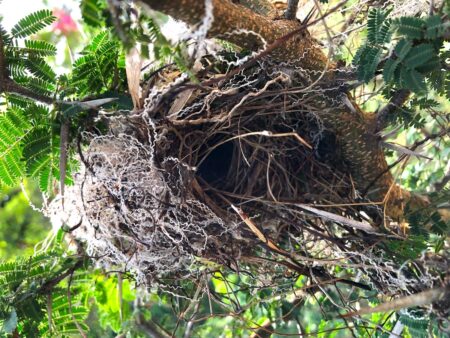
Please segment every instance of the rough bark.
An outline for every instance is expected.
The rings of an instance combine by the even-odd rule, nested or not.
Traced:
[[[349,94],[344,94],[348,97],[347,104],[337,107],[327,103],[319,115],[326,123],[336,133],[343,157],[349,168],[357,190],[361,192],[366,192],[365,196],[373,201],[380,202],[385,201],[385,211],[387,215],[398,221],[402,220],[404,205],[412,195],[398,186],[388,168],[384,154],[379,144],[379,138],[376,134],[377,128],[376,117],[372,114],[367,114],[361,111]],[[246,35],[226,34],[239,29],[254,32],[262,37],[269,44],[279,40],[300,27],[300,22],[288,20],[272,20],[238,4],[225,0],[213,0],[213,9],[214,21],[208,33],[209,37],[218,37],[229,41],[241,47],[253,50],[261,47],[260,40],[256,35]],[[296,63],[307,70],[316,71],[322,71],[326,68],[327,58],[322,49],[304,28],[301,32],[286,40],[277,48],[272,51],[270,55],[274,60]],[[165,13],[175,18],[186,22],[191,25],[199,24],[205,16],[205,2],[196,0],[174,0],[170,1],[150,0],[143,1],[152,8]],[[334,63],[328,62],[328,70],[334,69]],[[333,74],[329,72],[329,79],[333,78]],[[250,4],[255,1],[249,0]]]
[[[250,50],[257,50],[263,46],[261,37],[269,44],[302,27],[299,22],[291,20],[273,20],[257,13],[241,5],[235,4],[227,0],[213,0],[214,10],[214,22],[208,33],[209,37],[218,37]],[[293,62],[301,62],[302,67],[312,70],[319,71],[323,70],[327,60],[325,55],[310,34],[304,29],[293,37],[285,42],[282,47],[275,50],[271,53],[272,57],[280,61]],[[205,2],[194,0],[174,0],[170,1],[150,0],[144,0],[151,8],[165,13],[192,26],[201,23],[205,15]],[[248,1],[248,5],[256,3],[254,1]]]

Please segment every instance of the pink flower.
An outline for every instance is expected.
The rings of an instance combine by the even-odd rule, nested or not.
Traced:
[[[72,18],[69,12],[64,9],[54,9],[53,14],[57,19],[54,23],[52,29],[53,31],[57,31],[64,35],[68,35],[72,32],[77,32],[78,28],[76,23]]]

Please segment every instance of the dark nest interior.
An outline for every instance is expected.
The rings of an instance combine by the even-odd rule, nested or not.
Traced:
[[[101,265],[119,267],[134,274],[139,282],[172,288],[178,281],[199,278],[212,270],[211,263],[227,267],[230,271],[251,276],[246,282],[253,287],[268,287],[291,288],[300,274],[308,276],[312,291],[325,291],[327,287],[358,288],[388,295],[414,293],[437,286],[440,282],[432,271],[442,269],[448,263],[424,255],[421,259],[403,264],[393,248],[385,243],[387,239],[401,243],[401,237],[383,228],[383,206],[367,200],[355,188],[338,151],[339,140],[317,113],[332,102],[335,106],[342,105],[339,86],[331,88],[326,81],[293,65],[275,64],[262,58],[249,67],[237,65],[232,54],[223,54],[216,57],[203,57],[201,69],[193,80],[169,66],[151,75],[147,84],[151,89],[143,111],[100,117],[110,127],[107,135],[85,134],[83,139],[89,146],[79,150],[84,169],[77,175],[75,185],[66,192],[65,207],[73,222],[82,224],[74,232],[75,236],[86,242],[88,253],[97,258]],[[433,309],[443,315],[448,311],[448,304]],[[337,274],[335,266],[343,268]]]

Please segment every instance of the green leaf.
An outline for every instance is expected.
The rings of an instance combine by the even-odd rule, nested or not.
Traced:
[[[104,22],[103,18],[102,18],[101,14],[103,10],[102,2],[95,0],[82,0],[80,4],[81,13],[83,18],[84,22],[93,27],[99,27],[103,26]]]
[[[434,56],[425,63],[417,67],[416,66],[416,70],[423,74],[426,74],[435,71],[440,71],[441,67],[441,62],[438,56]]]
[[[410,103],[412,107],[417,106],[421,109],[426,109],[438,106],[439,104],[436,100],[427,98],[414,98]]]
[[[109,31],[108,30],[104,30],[96,35],[92,40],[92,41],[85,49],[92,52],[95,52],[103,46],[108,40]]]
[[[446,80],[446,76],[448,80],[448,72],[446,73],[439,70],[435,70],[428,74],[428,81],[431,87],[439,93],[444,94],[446,86],[445,87]]]
[[[91,43],[84,49],[83,56],[76,60],[73,66],[73,78],[72,85],[77,87],[79,95],[94,94],[98,95],[108,90],[113,82],[117,71],[119,48],[117,41],[110,38],[109,31],[102,31],[93,38]]]
[[[444,26],[441,19],[439,15],[434,15],[427,18],[426,19],[426,26],[425,37],[429,39],[435,39],[442,36],[444,32]]]
[[[425,22],[421,19],[414,17],[400,17],[393,21],[398,33],[405,36],[410,39],[419,39],[423,38]]]
[[[30,89],[36,93],[45,96],[50,97],[53,92],[54,92],[55,88],[53,84],[41,78],[33,77],[29,76],[26,76],[22,77],[16,77],[15,80],[18,83],[29,89]]]
[[[436,211],[436,212],[433,213],[431,217],[432,225],[431,229],[434,233],[442,235],[447,235],[450,229],[450,222],[447,221],[441,217],[440,213]]]
[[[384,66],[383,73],[383,78],[386,83],[391,82],[394,78],[394,73],[400,63],[400,60],[388,59],[385,64]]]
[[[28,130],[31,126],[24,116],[22,111],[17,108],[11,108],[5,113],[0,114],[0,183],[9,186],[16,185],[24,175],[23,165],[21,162],[22,151],[21,142],[27,134]]]
[[[148,27],[149,33],[149,37],[150,41],[154,43],[158,43],[162,45],[167,45],[169,44],[167,40],[163,34],[162,33],[158,25],[151,19],[150,18],[147,25]]]
[[[39,185],[41,190],[46,192],[50,190],[55,179],[59,177],[59,138],[52,135],[47,128],[35,128],[23,141],[23,156],[26,163],[27,174],[31,177],[38,178]]]
[[[377,39],[377,43],[381,44],[385,44],[389,42],[391,38],[391,25],[392,21],[390,19],[386,19],[382,25],[378,33]]]
[[[25,62],[27,70],[35,76],[45,81],[47,81],[51,83],[54,83],[56,76],[55,72],[53,70],[43,59],[30,57]]]
[[[1,20],[0,23],[0,37],[4,42],[5,45],[9,45],[11,43],[12,39],[8,32],[7,32],[1,24]]]
[[[358,66],[358,75],[359,79],[367,83],[372,79],[374,75],[381,57],[382,50],[380,48],[371,46],[366,46],[366,47],[361,54],[360,59]]]
[[[33,40],[25,40],[24,45],[25,43],[25,48],[21,48],[21,50],[26,52],[31,55],[36,56],[51,56],[55,55],[57,50],[55,46],[45,41]]]
[[[401,73],[401,84],[403,88],[407,88],[414,92],[418,94],[422,94],[426,92],[427,88],[423,75],[413,69],[402,68]]]
[[[424,64],[434,56],[435,56],[434,47],[430,44],[420,44],[411,48],[411,49],[405,58],[404,61],[405,66],[410,69],[413,69]]]
[[[48,10],[41,10],[30,14],[22,19],[12,28],[11,32],[13,37],[16,38],[26,37],[32,34],[36,33],[45,27],[53,22],[56,18],[52,15],[52,11]]]
[[[18,78],[25,77],[26,75],[26,68],[24,64],[20,63],[12,63],[14,64],[9,64],[9,71],[12,78]]]
[[[399,318],[400,322],[406,326],[407,326],[409,330],[411,335],[415,338],[419,338],[423,337],[424,338],[428,337],[427,329],[429,324],[429,320],[426,318],[420,318],[420,316],[414,317],[415,316],[410,316],[406,314],[402,314]]]
[[[400,61],[404,59],[411,49],[412,47],[412,42],[403,38],[398,42],[394,49],[395,54]]]
[[[367,40],[369,43],[376,44],[382,44],[388,41],[390,36],[389,31],[390,25],[390,21],[387,17],[387,13],[381,9],[377,8],[373,8],[368,12],[367,30],[368,28]]]

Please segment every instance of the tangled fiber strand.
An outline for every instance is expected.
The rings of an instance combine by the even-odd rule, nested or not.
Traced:
[[[89,149],[84,156],[86,168],[84,174],[77,177],[76,184],[69,194],[79,196],[77,211],[83,219],[83,226],[73,234],[86,242],[88,254],[98,257],[100,263],[109,266],[120,266],[137,274],[140,281],[146,281],[152,274],[182,272],[189,268],[193,255],[202,256],[208,249],[218,253],[221,248],[216,248],[218,240],[231,230],[207,207],[188,193],[185,188],[189,183],[189,168],[174,158],[166,158],[162,164],[165,170],[156,167],[152,159],[152,147],[141,143],[131,136],[122,134],[118,136],[87,136],[90,140]]]

